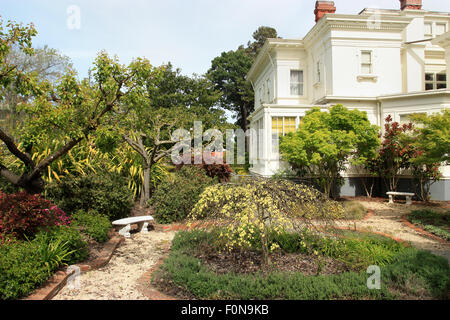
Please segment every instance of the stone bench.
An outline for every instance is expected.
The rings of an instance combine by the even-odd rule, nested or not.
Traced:
[[[141,233],[148,233],[148,226],[149,222],[153,221],[155,219],[151,216],[141,216],[137,217],[133,217],[121,219],[116,221],[112,222],[112,225],[115,226],[116,230],[119,229],[119,234],[127,238],[131,238],[130,232],[132,223],[133,224],[138,224],[138,227]]]
[[[389,202],[390,204],[394,203],[394,199],[393,201],[394,196],[405,196],[406,198],[406,203],[407,205],[411,205],[412,203],[412,198],[415,194],[414,193],[404,192],[389,192],[385,193],[389,196]]]

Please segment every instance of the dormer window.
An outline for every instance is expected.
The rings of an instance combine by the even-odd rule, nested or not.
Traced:
[[[362,51],[361,54],[361,73],[365,75],[371,75],[373,72],[372,55],[372,51]]]
[[[425,27],[424,34],[426,37],[431,37],[433,36],[432,29],[432,23],[425,23]]]
[[[437,23],[436,26],[436,35],[438,36],[444,34],[446,31],[446,24],[444,23]]]
[[[447,77],[446,73],[426,73],[425,76],[425,90],[429,91],[430,90],[434,90],[445,89],[447,86]]]
[[[293,96],[303,96],[303,86],[304,82],[303,71],[301,70],[291,70],[290,75],[290,94]]]
[[[317,62],[316,69],[316,73],[317,81],[315,82],[320,83],[321,81],[321,77],[320,62]]]

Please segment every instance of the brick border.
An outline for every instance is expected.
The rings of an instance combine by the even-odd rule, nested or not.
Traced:
[[[408,221],[407,218],[409,215],[410,214],[406,214],[402,216],[401,219],[402,224],[414,230],[423,236],[439,242],[448,246],[450,246],[450,242],[439,237],[429,232],[424,230]]]
[[[75,272],[74,270],[68,273],[65,271],[58,271],[48,280],[39,288],[27,297],[20,300],[50,300],[59,293],[59,292],[67,283],[68,278]],[[79,267],[82,272],[86,272],[92,270],[98,269],[108,264],[111,259],[113,254],[116,249],[125,239],[121,236],[113,235],[109,241],[105,244],[98,258],[91,262],[83,264],[83,263],[74,265]]]
[[[154,272],[158,270],[168,256],[168,254],[166,254],[158,260],[152,268],[151,268],[145,273],[137,280],[138,284],[137,283],[137,288],[139,292],[151,300],[180,300],[176,298],[165,294],[160,291],[151,285],[151,278]]]

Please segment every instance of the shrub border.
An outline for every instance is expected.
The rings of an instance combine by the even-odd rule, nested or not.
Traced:
[[[401,219],[402,224],[412,229],[417,232],[423,236],[439,242],[448,246],[450,246],[450,241],[448,241],[437,236],[429,232],[424,230],[416,225],[407,220],[407,217],[411,214],[409,213],[402,216]]]
[[[58,271],[39,288],[27,297],[20,299],[21,300],[50,300],[60,292],[65,286],[69,277],[75,272]],[[111,259],[113,254],[116,249],[125,239],[124,237],[116,235],[111,232],[112,236],[110,240],[105,244],[98,258],[89,263],[84,263],[76,264],[74,265],[80,268],[81,273],[98,269],[108,264]]]
[[[154,287],[151,283],[151,278],[154,272],[156,272],[168,257],[170,253],[167,253],[157,261],[153,267],[148,270],[145,274],[138,279],[138,289],[140,292],[151,300],[181,300],[175,297],[170,296],[160,291]],[[196,225],[189,227],[185,224],[181,223],[175,223],[177,224],[167,225],[155,224],[155,230],[163,232],[179,231],[183,231],[195,229],[198,225]],[[370,233],[375,234],[389,238],[397,242],[401,243],[405,246],[409,245],[407,241],[402,239],[398,238],[386,233],[373,231],[365,229],[358,228],[342,227],[335,227],[335,229],[342,230],[348,230],[360,232],[365,233]],[[374,211],[368,208],[368,214],[362,219],[357,221],[367,220],[374,215]],[[170,252],[170,249],[167,250]]]

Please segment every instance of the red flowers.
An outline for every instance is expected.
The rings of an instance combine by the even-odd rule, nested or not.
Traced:
[[[49,201],[37,195],[30,195],[24,192],[8,195],[0,195],[0,233],[4,236],[10,235],[22,239],[33,235],[37,232],[39,228],[64,225],[68,226],[71,222],[66,213]]]

